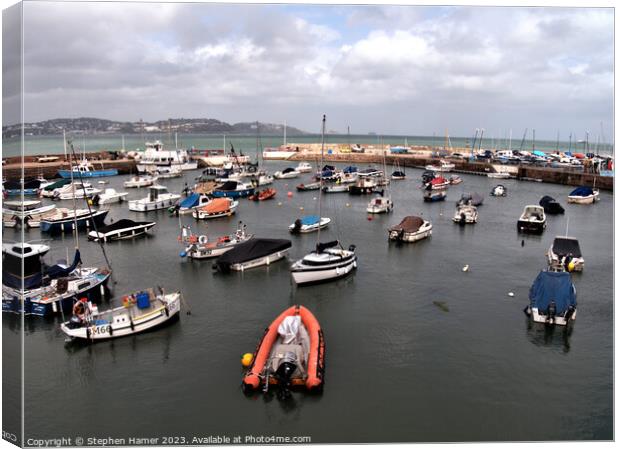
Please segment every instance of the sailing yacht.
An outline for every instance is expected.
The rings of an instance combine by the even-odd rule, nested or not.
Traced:
[[[293,280],[297,285],[306,285],[334,280],[345,276],[352,272],[357,266],[357,256],[355,252],[355,246],[351,245],[348,249],[344,249],[338,240],[322,243],[320,241],[320,227],[317,234],[317,242],[314,250],[301,259],[296,261],[291,267],[291,272]],[[322,124],[321,160],[323,158],[324,146],[325,124],[326,119],[324,114]],[[319,189],[319,217],[321,215],[322,189]],[[318,181],[322,184],[322,178]]]
[[[387,188],[388,193],[386,197],[382,192],[371,200],[368,204],[366,211],[371,214],[388,213],[392,211],[394,206],[393,202],[390,195],[389,184],[388,183]],[[385,150],[383,154],[384,173],[388,173],[386,171]]]

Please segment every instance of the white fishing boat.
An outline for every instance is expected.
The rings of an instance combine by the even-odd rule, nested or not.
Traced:
[[[99,311],[98,307],[89,301],[80,300],[74,304],[72,316],[70,320],[61,324],[61,330],[70,338],[86,340],[99,340],[115,338],[136,334],[155,328],[176,317],[180,311],[181,305],[181,292],[177,292],[166,294],[162,291],[156,295],[151,289],[124,296],[122,305],[106,311]]]
[[[3,226],[10,228],[23,225],[29,228],[39,227],[41,220],[54,215],[55,205],[48,205],[42,206],[41,201],[35,200],[27,200],[23,201],[4,201],[3,204],[2,214]]]
[[[175,165],[177,166],[163,167],[159,167],[156,169],[150,169],[146,172],[150,174],[149,175],[158,179],[166,179],[177,178],[183,176],[183,171],[181,166]]]
[[[132,200],[128,202],[129,210],[134,211],[143,212],[169,208],[174,205],[176,201],[180,198],[180,194],[169,193],[166,187],[161,185],[154,185],[149,188],[149,194],[147,197],[137,200]]]
[[[342,183],[336,182],[336,183],[325,185],[321,188],[324,193],[348,193],[348,187],[347,185]]]
[[[96,231],[89,232],[88,237],[89,240],[106,242],[111,241],[132,239],[139,236],[145,235],[147,231],[156,225],[156,222],[151,221],[139,222],[127,219],[122,219],[108,225],[98,227]]]
[[[467,224],[473,224],[477,222],[478,214],[476,206],[468,204],[463,204],[458,206],[457,207],[453,219],[454,222],[462,225]]]
[[[331,221],[331,219],[327,217],[321,217],[319,220],[319,216],[315,215],[308,215],[297,219],[293,224],[289,225],[289,232],[294,234],[315,232],[328,226]]]
[[[281,171],[276,171],[273,175],[275,179],[290,179],[295,178],[299,176],[300,172],[295,169],[296,168],[288,167]]]
[[[416,216],[407,216],[397,225],[393,226],[388,229],[388,237],[390,241],[409,242],[415,242],[431,236],[432,234],[432,226],[431,222],[420,217]]]
[[[115,203],[124,201],[128,193],[126,192],[118,192],[113,188],[106,188],[102,193],[96,194],[92,198],[92,203],[96,205],[101,205]]]
[[[212,199],[209,195],[205,194],[196,193],[192,193],[184,199],[178,201],[176,205],[175,205],[170,208],[170,212],[181,215],[190,214],[196,210],[205,206],[210,203]]]
[[[129,188],[135,188],[148,187],[152,185],[158,178],[154,176],[146,175],[144,176],[134,176],[129,180],[124,182],[124,187]]]
[[[310,163],[306,162],[300,162],[296,168],[295,169],[300,173],[309,173],[313,171],[312,165]]]
[[[337,175],[337,181],[338,181],[342,184],[350,184],[355,183],[358,181],[359,177],[358,173],[351,173],[339,172]]]
[[[197,235],[191,232],[190,227],[183,227],[181,241],[185,245],[185,249],[180,254],[181,257],[187,257],[193,259],[206,259],[218,257],[232,249],[237,245],[247,241],[254,236],[246,232],[246,225],[239,222],[236,232],[233,234],[220,236],[213,240],[210,240],[207,235]]]
[[[211,219],[230,216],[235,213],[236,209],[240,205],[238,201],[228,197],[223,197],[219,198],[214,198],[208,203],[200,208],[193,211],[192,216],[197,219]]]
[[[322,197],[320,189],[319,194],[319,215],[310,218],[306,223],[312,223],[316,226],[317,234],[315,249],[311,252],[295,262],[291,267],[291,275],[294,282],[298,285],[307,285],[334,280],[345,276],[352,272],[357,266],[357,256],[355,252],[355,245],[350,245],[348,249],[344,249],[338,240],[325,243],[320,243],[320,234],[323,218],[319,218],[321,214]],[[322,127],[321,158],[321,166],[323,161],[325,126],[326,118],[323,114]],[[296,220],[290,232],[302,232],[304,224],[301,220]],[[320,184],[324,179],[320,177]]]

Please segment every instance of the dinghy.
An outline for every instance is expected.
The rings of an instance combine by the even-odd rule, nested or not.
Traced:
[[[214,198],[206,205],[192,212],[192,216],[197,219],[211,219],[228,216],[234,214],[239,204],[239,202],[230,198],[225,197],[223,198]]]
[[[469,224],[473,224],[477,222],[478,214],[477,209],[475,206],[468,204],[458,205],[453,218],[453,221],[461,225]]]
[[[583,271],[585,262],[581,252],[580,246],[578,240],[572,237],[557,236],[554,240],[547,253],[549,268],[555,271],[575,271],[579,272]]]
[[[319,216],[313,215],[307,215],[294,221],[295,222],[289,226],[289,231],[294,234],[304,233],[308,233],[313,232],[326,227],[331,221],[331,219],[327,217],[321,217],[319,220]]]
[[[390,241],[407,242],[414,242],[432,236],[432,226],[431,222],[417,216],[407,216],[397,225],[393,226],[388,229],[388,236]]]
[[[186,245],[185,249],[180,254],[181,257],[188,257],[194,259],[205,259],[218,257],[230,250],[239,244],[245,242],[254,236],[246,232],[246,226],[240,222],[234,234],[221,236],[212,241],[205,235],[199,235],[193,234],[189,228],[185,227],[183,229],[181,239],[182,243]]]
[[[517,224],[517,228],[519,232],[527,233],[540,234],[543,232],[546,227],[546,218],[543,207],[536,205],[528,205],[524,207],[523,212],[519,218]]]
[[[268,188],[261,191],[259,191],[248,197],[249,200],[258,201],[262,201],[274,198],[277,192],[274,188]]]
[[[109,241],[131,239],[146,234],[148,230],[155,226],[157,222],[149,221],[135,221],[127,219],[121,219],[111,224],[99,227],[98,227],[97,231],[91,231],[88,235],[88,240],[107,242]]]
[[[282,312],[271,324],[266,330],[254,354],[248,358],[250,362],[242,382],[242,389],[247,395],[261,388],[266,393],[271,385],[278,385],[279,399],[286,399],[290,397],[290,388],[295,387],[305,388],[308,392],[319,392],[323,391],[325,364],[324,360],[325,350],[325,344],[321,327],[314,315],[302,305],[295,305]]]
[[[51,198],[54,196],[54,192],[55,190],[63,187],[71,183],[71,179],[62,179],[60,180],[52,183],[46,186],[41,189],[40,194],[42,197],[46,197]]]
[[[450,185],[457,185],[463,182],[462,178],[460,176],[456,175],[451,175],[448,179]]]
[[[530,304],[525,308],[524,312],[535,322],[544,323],[548,325],[556,325],[565,326],[576,319],[576,291],[569,272],[541,271],[530,288],[529,296]]]
[[[543,207],[545,213],[552,215],[560,214],[564,214],[564,209],[559,202],[550,196],[543,196],[539,202],[539,205]]]
[[[253,268],[265,265],[269,265],[285,257],[288,253],[291,244],[291,240],[281,239],[252,238],[245,242],[238,244],[232,249],[221,256],[213,264],[220,272],[227,273],[231,271],[244,271]]]
[[[303,183],[296,186],[297,191],[303,191],[318,190],[322,187],[320,182],[312,182],[314,183],[303,184]]]
[[[507,192],[507,191],[506,187],[500,184],[493,188],[490,194],[491,196],[502,197],[506,196]]]
[[[571,192],[568,197],[568,203],[583,204],[592,204],[595,202],[599,201],[599,190],[588,187],[578,187]]]
[[[431,202],[442,201],[446,199],[447,194],[446,190],[436,190],[428,189],[423,191],[423,200],[426,202]]]
[[[91,341],[116,338],[140,333],[157,327],[177,317],[181,307],[181,292],[177,292],[166,294],[160,289],[160,293],[155,294],[152,289],[139,291],[123,297],[121,306],[105,311],[99,311],[97,306],[84,298],[76,302],[73,308],[73,314],[70,320],[61,324],[61,331],[71,338]]]
[[[180,194],[169,193],[166,187],[161,185],[152,185],[149,189],[149,196],[138,200],[132,200],[128,202],[129,208],[132,211],[145,212],[169,208],[174,205],[176,201],[180,198]]]

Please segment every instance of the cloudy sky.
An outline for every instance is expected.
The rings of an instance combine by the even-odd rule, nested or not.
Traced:
[[[344,132],[349,124],[352,133],[428,134],[472,135],[475,128],[485,128],[485,134],[502,138],[509,128],[518,139],[526,128],[535,129],[537,137],[555,139],[558,130],[565,140],[570,132],[582,139],[588,129],[593,136],[600,133],[602,121],[607,140],[612,136],[614,15],[610,8],[539,8],[316,5],[274,5],[27,2],[24,7],[25,121],[36,121],[50,118],[89,116],[121,120],[154,120],[175,117],[210,117],[230,122],[255,121],[286,123],[311,132],[319,132],[321,113],[328,114],[328,129]],[[12,121],[5,107],[5,123]]]

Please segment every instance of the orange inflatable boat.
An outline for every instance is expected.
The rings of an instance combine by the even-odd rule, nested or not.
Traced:
[[[290,395],[289,387],[304,387],[308,390],[319,392],[323,390],[324,376],[324,363],[325,347],[322,329],[313,314],[306,308],[300,305],[295,305],[281,313],[266,330],[253,356],[248,369],[243,379],[242,386],[244,393],[250,393],[262,387],[263,391],[267,391],[270,385],[277,385],[284,396]]]

